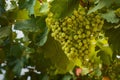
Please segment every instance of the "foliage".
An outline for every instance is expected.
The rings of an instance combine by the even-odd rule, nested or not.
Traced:
[[[119,70],[120,62],[120,58],[117,57],[120,56],[120,23],[120,0],[49,0],[9,0],[10,2],[9,4],[7,0],[0,0],[0,72],[1,74],[4,69],[6,72],[4,76],[4,80],[27,80],[28,76],[30,76],[32,80],[119,80],[120,78],[120,68]],[[52,17],[49,21],[54,22],[59,21],[57,28],[61,27],[60,23],[61,24],[65,22],[66,18],[70,18],[71,17],[74,12],[76,18],[72,17],[73,18],[79,21],[82,17],[85,21],[78,24],[83,26],[81,28],[77,28],[75,31],[76,32],[82,29],[84,33],[85,31],[86,23],[90,26],[87,26],[87,31],[89,27],[91,28],[90,35],[88,35],[95,39],[90,39],[90,45],[93,45],[92,46],[88,48],[91,50],[89,54],[86,55],[89,57],[84,59],[89,59],[91,60],[87,62],[90,65],[84,66],[82,61],[80,57],[85,57],[85,53],[81,53],[84,55],[78,57],[78,59],[76,59],[70,60],[70,59],[62,49],[62,46],[60,42],[56,39],[51,36],[52,31],[49,27],[57,23],[53,23],[48,25],[47,19],[49,16]],[[100,22],[98,18],[100,17],[103,20],[104,24],[103,24],[101,29],[92,28],[93,25],[98,25],[96,24],[92,24],[92,21],[97,21]],[[71,22],[72,28],[69,27],[70,31],[66,33],[68,33],[73,31],[75,30],[71,30],[79,25],[73,25],[74,22]],[[23,75],[21,75],[21,72],[23,68],[30,70]],[[19,38],[17,37],[18,35],[17,31],[21,31],[22,32],[24,36]],[[96,17],[96,20],[94,20],[95,15],[91,15],[93,13],[97,13],[100,15]],[[83,15],[77,14],[79,15],[76,15],[75,10],[79,10],[79,12]],[[96,30],[96,36],[94,33],[94,36],[92,30]],[[87,20],[92,16],[91,21],[87,22]],[[83,40],[84,42],[85,38],[80,38],[82,42]],[[72,45],[73,45],[77,42],[72,41]],[[61,28],[69,26],[65,25]],[[57,34],[57,38],[61,37]],[[80,49],[84,46],[81,46],[79,50],[82,50]],[[66,38],[65,42],[64,45],[67,41],[67,40]],[[76,36],[74,40],[77,40]],[[28,66],[36,67],[32,68]],[[61,33],[59,31],[57,33]],[[81,5],[82,9],[80,7]],[[75,56],[75,54],[72,55]],[[82,35],[81,33],[80,36]],[[4,66],[2,65],[5,64]]]

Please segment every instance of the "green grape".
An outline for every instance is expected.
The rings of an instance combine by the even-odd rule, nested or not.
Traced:
[[[82,42],[79,42],[79,43],[80,48],[83,44]]]
[[[74,38],[74,40],[78,40],[79,36],[78,38],[78,35],[75,35]]]
[[[68,47],[64,47],[66,48],[64,49],[67,54],[69,52],[69,48]]]
[[[79,17],[79,14],[77,10],[74,10],[73,13],[74,16],[75,14],[75,17]]]
[[[61,36],[64,37],[65,37],[65,33],[61,33]]]
[[[71,17],[72,20],[75,20],[75,16],[73,14]]]
[[[82,38],[85,38],[86,36],[83,32],[82,34]]]
[[[90,26],[88,25],[85,26],[86,29],[90,29]]]
[[[91,35],[91,31],[88,31],[87,29],[86,33],[86,37],[89,37]]]

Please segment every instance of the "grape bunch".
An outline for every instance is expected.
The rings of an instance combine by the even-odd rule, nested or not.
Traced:
[[[73,60],[77,59],[81,60],[82,64],[86,65],[91,62],[90,57],[89,59],[91,52],[92,44],[95,44],[90,42],[94,40],[95,40],[99,34],[104,23],[104,21],[100,16],[98,12],[92,13],[88,15],[87,14],[87,10],[85,8],[79,7],[79,9],[78,10],[74,10],[72,15],[71,16],[67,16],[63,19],[55,19],[53,18],[54,14],[53,13],[49,13],[47,19],[46,17],[46,22],[49,29],[50,31],[51,29],[51,36],[60,43],[61,43],[62,47],[62,49],[69,59],[70,60],[75,61]]]

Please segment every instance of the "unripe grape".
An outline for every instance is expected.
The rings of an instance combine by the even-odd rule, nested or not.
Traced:
[[[78,35],[75,35],[74,38],[76,40],[78,40]]]
[[[68,18],[67,21],[67,23],[72,23],[72,19],[70,18]]]
[[[77,17],[79,17],[79,15],[78,11],[74,10],[73,12],[73,16],[74,15]]]
[[[64,37],[65,37],[65,33],[61,33],[61,36]]]
[[[68,30],[66,29],[68,28],[64,27],[61,29],[65,32]]]
[[[71,17],[72,20],[75,20],[75,16],[73,14]]]
[[[90,26],[88,25],[85,26],[86,29],[90,29]]]
[[[64,51],[68,53],[69,52],[69,48],[67,47],[66,46],[64,50],[66,50]]]

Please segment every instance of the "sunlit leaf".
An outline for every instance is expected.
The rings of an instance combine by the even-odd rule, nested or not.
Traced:
[[[114,23],[118,23],[119,22],[119,18],[117,18],[114,12],[115,11],[108,11],[107,13],[103,14],[102,15],[103,18],[107,20],[107,22]]]
[[[98,4],[93,8],[89,10],[88,14],[89,14],[96,11],[96,10],[101,9],[101,8],[110,6],[113,2],[113,0],[99,0]]]
[[[45,15],[46,14],[48,13],[49,9],[49,3],[45,2],[41,5],[40,9],[40,13]]]
[[[34,8],[34,15],[36,16],[40,16],[41,15],[40,12],[40,8],[41,6],[39,1],[37,0],[36,1]]]
[[[22,20],[29,19],[29,15],[28,11],[24,9],[25,10],[18,10],[16,14],[16,20]]]

